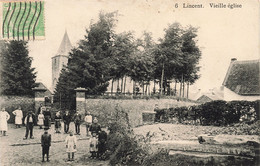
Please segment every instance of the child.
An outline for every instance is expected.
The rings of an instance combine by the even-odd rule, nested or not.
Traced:
[[[58,111],[55,116],[55,129],[56,133],[61,133],[61,118],[62,120],[60,113],[60,111]]]
[[[85,118],[84,119],[84,120],[86,124],[86,135],[89,136],[89,129],[92,123],[92,114],[91,116],[89,110],[86,114]]]
[[[46,127],[43,129],[45,130],[43,135],[41,137],[42,155],[42,162],[44,162],[44,157],[46,153],[47,156],[47,162],[49,162],[49,148],[51,145],[51,134],[48,134],[48,128]]]
[[[92,158],[92,159],[96,157],[97,157],[98,147],[98,141],[97,134],[96,133],[92,133],[92,136],[90,140],[90,151],[91,155],[90,158]]]
[[[38,124],[40,127],[41,130],[42,128],[42,127],[44,124],[44,116],[42,112],[42,110],[38,116]]]
[[[65,141],[67,150],[66,152],[68,153],[68,161],[74,161],[74,154],[76,151],[76,147],[77,141],[75,136],[74,136],[72,131],[70,131],[70,134],[66,137]],[[70,159],[70,154],[72,154],[72,159]]]

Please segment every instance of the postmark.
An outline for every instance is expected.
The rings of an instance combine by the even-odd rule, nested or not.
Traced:
[[[3,39],[12,40],[35,40],[44,39],[45,35],[44,14],[44,1],[17,1],[13,2],[3,2],[2,7],[2,19],[1,17],[2,22],[1,35]]]

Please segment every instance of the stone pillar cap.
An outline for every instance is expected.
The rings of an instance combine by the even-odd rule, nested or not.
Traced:
[[[87,91],[87,89],[79,87],[79,88],[74,89],[74,90],[79,92],[82,91]]]
[[[31,89],[34,91],[47,91],[47,89],[46,88],[42,88],[36,87]]]

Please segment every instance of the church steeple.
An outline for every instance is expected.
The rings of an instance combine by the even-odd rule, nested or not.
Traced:
[[[57,55],[63,55],[68,56],[68,54],[72,48],[72,46],[67,33],[67,30],[65,30],[65,33],[63,37],[62,41],[58,50]]]
[[[71,52],[72,46],[68,36],[67,31],[65,31],[65,33],[63,37],[62,41],[59,47],[58,51],[54,57],[52,57],[52,90],[54,91],[60,75],[60,73],[63,67],[67,65],[68,61],[68,57],[70,50]]]

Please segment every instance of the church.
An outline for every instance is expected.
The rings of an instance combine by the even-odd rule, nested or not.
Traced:
[[[72,48],[72,46],[68,36],[67,32],[66,30],[62,40],[58,50],[55,56],[52,57],[52,91],[54,92],[57,83],[61,72],[62,68],[67,65],[68,61],[69,53]]]

